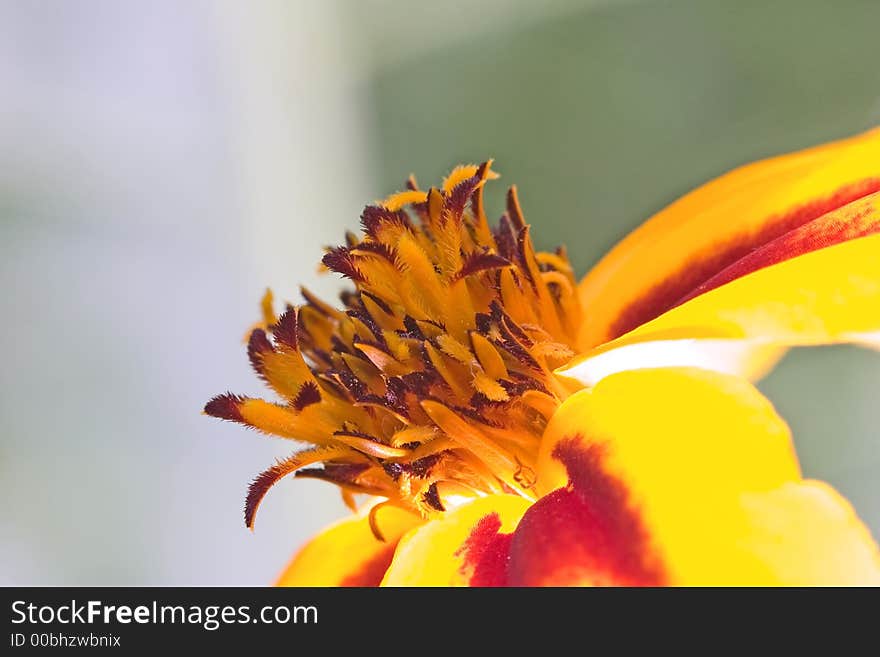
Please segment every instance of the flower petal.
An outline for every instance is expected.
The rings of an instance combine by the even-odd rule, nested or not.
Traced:
[[[571,362],[559,373],[589,386],[611,373],[639,367],[696,366],[756,378],[785,347],[850,342],[875,345],[880,327],[880,235],[873,235],[835,245],[759,270],[692,299],[622,337],[589,352]],[[858,202],[869,205],[880,220],[880,201],[879,197]]]
[[[575,457],[569,486],[554,491],[538,500],[522,518],[510,541],[507,584],[515,586],[654,586],[666,583],[665,567],[651,541],[651,536],[638,510],[631,506],[626,485],[603,469],[600,454],[596,451],[587,450]]]
[[[856,137],[741,167],[703,186],[667,207],[623,240],[583,279],[578,292],[591,320],[583,325],[579,341],[583,350],[618,337],[670,309],[703,284],[756,249],[840,207],[880,190],[880,128]]]
[[[368,510],[342,520],[325,529],[309,541],[294,557],[276,582],[276,586],[378,586],[390,563],[399,539],[408,531],[422,522],[418,516],[398,508],[387,506],[377,510],[374,519],[386,542],[379,541],[371,530]]]
[[[531,503],[523,498],[511,495],[491,495],[477,499],[445,513],[442,518],[427,523],[411,532],[402,539],[383,581],[382,586],[500,586],[506,584],[506,566],[511,533]]]
[[[756,388],[741,379],[707,371],[681,368],[631,371],[610,376],[593,388],[576,393],[561,406],[547,427],[538,462],[538,487],[547,494],[523,518],[513,537],[509,569],[511,583],[718,584],[869,583],[878,577],[877,547],[847,504],[829,488],[802,482],[787,427]]]
[[[722,574],[728,583],[797,586],[810,585],[853,586],[880,586],[880,553],[875,542],[847,500],[825,483],[816,481],[786,484],[770,492],[744,494],[741,499],[743,515],[739,526],[733,523],[728,526],[730,540],[739,540],[737,548],[749,568]]]

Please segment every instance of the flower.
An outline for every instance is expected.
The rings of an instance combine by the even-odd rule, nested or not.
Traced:
[[[478,585],[880,584],[879,548],[845,499],[824,483],[802,479],[788,428],[751,382],[773,366],[789,346],[846,342],[880,344],[880,128],[857,137],[739,168],[676,201],[622,241],[578,284],[564,250],[536,252],[514,188],[507,195],[507,210],[493,230],[484,211],[483,187],[496,176],[489,163],[456,167],[439,188],[422,191],[411,177],[406,190],[364,210],[361,237],[349,233],[345,246],[327,250],[322,264],[352,281],[341,311],[303,289],[305,304],[275,316],[270,293],[263,300],[263,320],[249,335],[247,351],[254,369],[281,398],[277,403],[225,393],[208,402],[205,413],[312,446],[274,464],[251,483],[244,509],[249,528],[266,490],[286,475],[324,479],[338,485],[355,514],[325,530],[298,552],[278,582],[293,585]],[[355,494],[371,496],[358,509]]]

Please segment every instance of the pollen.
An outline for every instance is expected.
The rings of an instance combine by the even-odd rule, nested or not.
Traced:
[[[536,252],[514,188],[508,190],[505,214],[491,228],[483,206],[483,185],[497,177],[489,162],[456,167],[439,187],[423,191],[411,176],[405,190],[363,210],[361,235],[348,234],[345,245],[326,250],[323,267],[344,277],[355,287],[341,294],[341,308],[322,301],[303,288],[304,303],[275,316],[271,292],[262,301],[262,320],[249,332],[247,352],[254,370],[278,396],[273,402],[227,394],[211,399],[205,413],[304,444],[305,448],[266,470],[251,483],[245,507],[245,523],[252,528],[256,510],[268,489],[286,475],[322,479],[338,485],[350,506],[356,494],[368,494],[428,517],[454,507],[454,500],[504,491],[532,498],[538,445],[548,418],[570,391],[552,372],[570,358],[581,315],[574,276],[564,250]]]

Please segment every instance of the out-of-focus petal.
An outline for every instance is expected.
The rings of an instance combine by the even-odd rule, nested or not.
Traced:
[[[863,135],[741,167],[703,186],[664,209],[618,244],[583,280],[578,290],[589,321],[585,322],[578,342],[582,351],[618,337],[671,309],[703,284],[758,249],[828,213],[880,190],[880,128]],[[800,248],[821,248],[802,241]]]
[[[621,337],[588,352],[565,366],[559,373],[589,386],[614,372],[643,367],[694,366],[755,378],[761,375],[786,347],[847,342],[875,345],[880,327],[880,234],[859,238],[806,254],[759,270],[700,295]],[[880,198],[860,200],[876,218],[880,220]]]
[[[741,499],[742,521],[728,524],[729,539],[735,546],[745,567],[719,572],[716,581],[733,584],[796,586],[800,585],[863,586],[880,586],[880,553],[874,540],[849,503],[831,487],[822,482],[805,481],[786,484],[772,491],[744,494]]]
[[[382,582],[383,586],[501,586],[507,583],[507,562],[511,533],[531,503],[521,497],[510,495],[492,495],[476,499],[446,513],[441,518],[427,523],[411,532],[401,540],[392,562]]]
[[[311,539],[293,558],[276,582],[276,586],[378,586],[391,562],[398,542],[405,533],[422,522],[420,518],[414,514],[395,507],[385,506],[378,510],[375,516],[375,523],[385,541],[377,539],[370,527],[368,510],[333,524]]]
[[[749,383],[734,377],[693,369],[659,369],[627,372],[607,377],[594,388],[576,393],[561,406],[547,427],[538,464],[538,487],[547,494],[524,516],[513,538],[510,567],[511,583],[546,584],[854,584],[875,582],[878,575],[877,546],[845,501],[825,486],[802,482],[787,428],[766,399]]]

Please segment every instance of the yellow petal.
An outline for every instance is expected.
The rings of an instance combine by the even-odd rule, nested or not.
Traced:
[[[757,247],[799,225],[880,189],[880,128],[856,137],[741,167],[697,189],[660,212],[617,245],[583,280],[578,291],[589,318],[582,329],[578,343],[584,350],[620,336],[667,310],[694,288]]]
[[[395,548],[401,536],[421,522],[418,516],[395,507],[386,506],[376,511],[375,522],[386,542],[378,540],[371,530],[368,509],[357,515],[340,521],[325,529],[306,544],[294,557],[277,580],[276,586],[378,586],[393,556]]]
[[[446,513],[440,519],[431,521],[412,531],[402,539],[383,581],[382,586],[434,586],[503,585],[506,581],[503,570],[511,534],[530,503],[523,498],[511,495],[492,495],[476,499]]]
[[[755,378],[788,346],[847,342],[868,343],[875,340],[880,327],[880,234],[853,240],[803,255],[749,274],[690,300],[618,339],[596,348],[565,366],[559,373],[590,386],[613,372],[642,367],[695,366]]]
[[[736,525],[730,524],[730,541],[738,540],[737,551],[753,561],[749,567],[723,574],[725,583],[797,586],[808,585],[855,586],[880,586],[880,553],[870,534],[848,502],[826,483],[814,481],[791,483],[769,492],[743,494],[742,499],[742,527],[748,530],[736,536]]]
[[[695,369],[659,369],[626,372],[605,378],[594,388],[576,393],[561,406],[546,429],[538,462],[538,486],[543,493],[565,486],[546,496],[523,518],[514,537],[510,566],[520,583],[623,583],[681,584],[870,583],[878,577],[877,549],[869,534],[843,500],[829,489],[802,482],[787,428],[766,399],[743,379]],[[570,506],[575,492],[579,506],[573,511],[560,507],[573,518],[587,518],[594,531],[581,537],[570,531],[555,532],[571,546],[569,561],[557,555],[554,563],[517,553],[517,539],[526,541],[531,523],[534,534],[546,536],[562,526],[559,509],[552,509],[556,519],[537,518],[539,506],[556,496]],[[551,541],[552,554],[564,555],[564,551]]]

